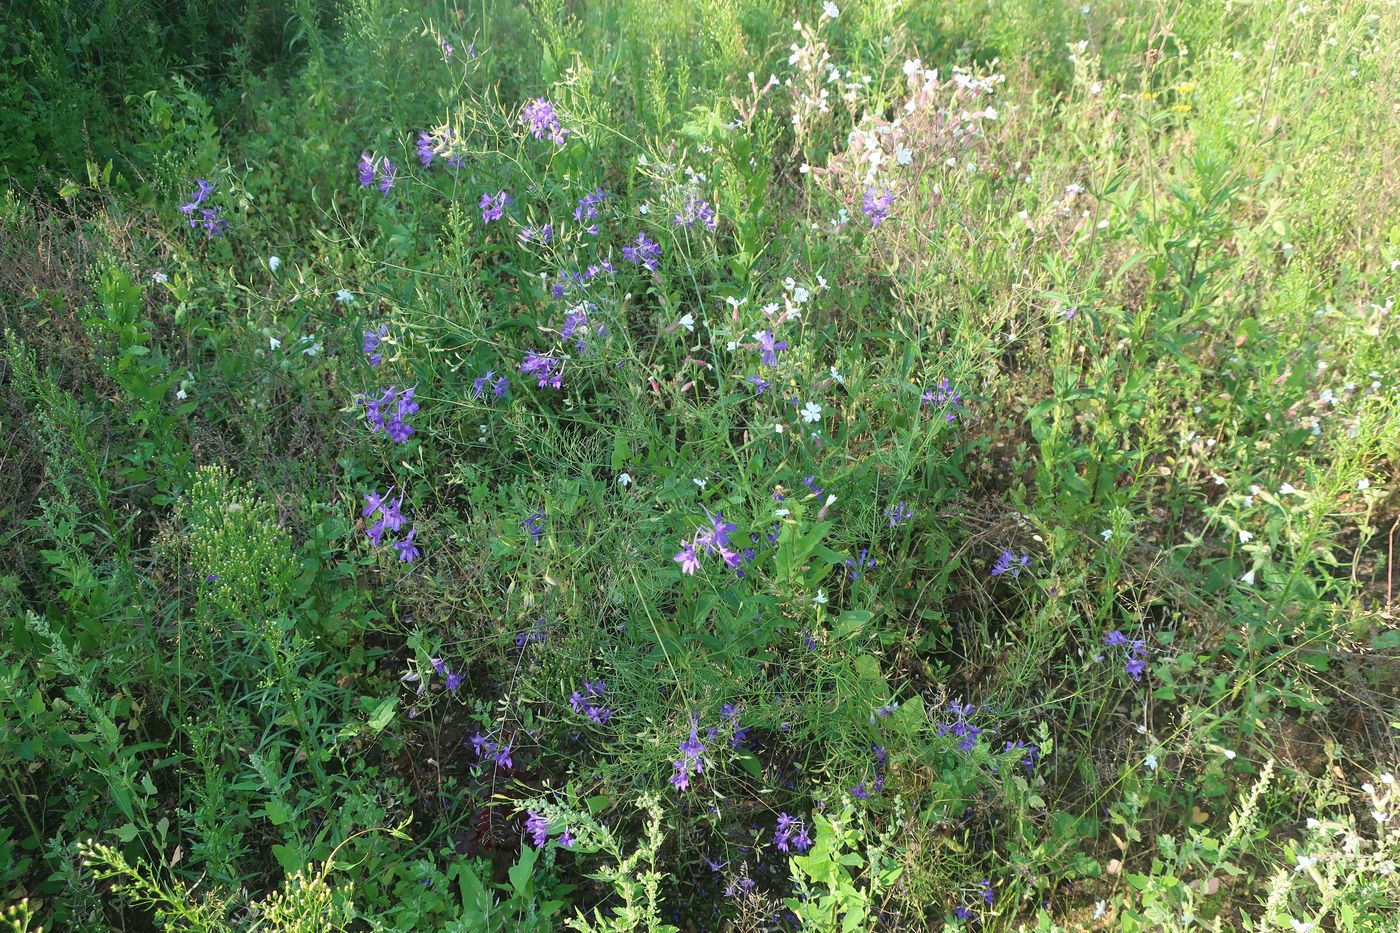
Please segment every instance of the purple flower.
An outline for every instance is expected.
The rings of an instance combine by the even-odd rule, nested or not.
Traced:
[[[421,556],[421,550],[413,543],[416,536],[416,526],[401,540],[396,542],[392,545],[398,553],[400,561],[411,564]]]
[[[968,920],[973,918],[973,912],[968,908],[964,906],[959,906],[954,908],[953,913],[956,918],[963,920]]]
[[[844,562],[849,579],[853,582],[860,580],[865,570],[875,569],[878,565],[874,558],[869,557],[868,549],[861,549],[856,558],[847,558]]]
[[[384,524],[387,529],[396,532],[401,529],[406,520],[401,512],[402,496],[390,502],[386,500],[380,507],[380,513]]]
[[[362,152],[358,165],[358,174],[359,182],[362,187],[368,187],[373,184],[375,176],[375,163],[369,152]]]
[[[638,236],[635,245],[624,246],[622,252],[624,259],[636,265],[640,265],[653,272],[658,271],[658,261],[662,254],[662,248],[658,243],[649,239],[643,231]]]
[[[534,542],[538,544],[541,540],[543,535],[543,530],[542,523],[547,517],[545,511],[541,508],[525,518],[522,522],[522,527],[532,538]]]
[[[758,355],[764,366],[778,366],[778,351],[788,349],[787,340],[775,340],[771,330],[762,330],[752,336],[758,341]],[[768,387],[765,383],[764,388]]]
[[[925,405],[931,404],[948,408],[945,418],[950,425],[957,420],[957,412],[963,408],[961,404],[961,393],[953,389],[948,378],[944,377],[934,389],[926,390],[921,396],[921,403]]]
[[[372,367],[377,367],[383,363],[383,356],[379,349],[382,342],[389,334],[389,324],[382,324],[376,330],[365,331],[362,338],[362,350],[369,358],[369,362]]]
[[[552,224],[546,223],[541,227],[531,226],[523,227],[518,234],[518,240],[522,245],[532,242],[551,243],[554,235]]]
[[[417,142],[417,154],[423,167],[426,168],[430,166],[436,156],[434,139],[432,135],[426,132],[420,132]]]
[[[1128,660],[1125,666],[1125,672],[1129,674],[1134,680],[1139,680],[1146,669],[1145,659],[1138,656],[1134,656]]]
[[[988,906],[993,905],[995,896],[994,891],[989,879],[984,879],[978,883],[982,898]]]
[[[565,827],[558,839],[558,843],[562,848],[571,849],[575,845],[576,841],[569,827]]]
[[[686,757],[690,759],[698,759],[707,748],[699,739],[697,729],[693,724],[689,738],[678,745],[678,749]]]
[[[872,187],[866,187],[862,209],[867,216],[871,220],[872,228],[876,227],[887,218],[895,198],[889,187],[878,191]]]
[[[517,369],[524,375],[535,377],[540,388],[549,387],[560,389],[562,381],[562,372],[560,368],[560,362],[551,356],[541,354],[531,348]]]
[[[556,145],[563,145],[570,131],[562,127],[560,119],[553,105],[546,98],[539,98],[525,106],[522,112],[522,119],[527,125],[532,135],[537,139],[547,138]]]
[[[455,50],[453,46],[445,38],[440,40],[440,45],[445,62],[450,61]]]
[[[493,754],[495,750],[495,744],[479,732],[476,732],[472,737],[470,741],[478,758]]]
[[[513,203],[513,199],[503,190],[499,190],[494,196],[488,193],[482,193],[479,204],[482,214],[483,223],[489,223],[499,220],[504,214],[506,207]]]
[[[682,211],[674,216],[674,225],[690,228],[698,221],[702,222],[708,231],[715,231],[717,224],[715,211],[708,201],[701,198],[695,194],[691,194],[686,197],[682,207]]]
[[[596,223],[587,223],[598,218],[598,205],[611,196],[599,186],[593,192],[586,194],[580,198],[572,217],[577,222],[586,224],[585,231],[595,236],[598,232],[598,227]]]
[[[692,761],[686,757],[673,762],[673,774],[669,781],[677,790],[684,791],[688,789],[690,776],[692,772]],[[694,769],[698,771],[699,767]]]
[[[365,397],[366,417],[369,422],[371,433],[385,432],[394,442],[405,443],[415,432],[414,428],[406,423],[405,419],[419,412],[419,405],[414,399],[414,388],[408,388],[401,391],[390,385],[381,396],[375,398]]]
[[[386,195],[391,191],[394,186],[397,172],[397,166],[385,157],[382,161],[377,188]]]
[[[537,848],[541,847],[548,841],[548,822],[540,815],[532,811],[528,811],[528,818],[526,824],[526,831],[531,837],[533,845]]]
[[[511,757],[512,747],[507,744],[496,750],[493,759],[496,766],[509,770],[513,768],[513,761]]]
[[[699,568],[699,560],[692,543],[682,542],[681,551],[674,556],[673,560],[679,564],[682,573],[688,575],[694,575]]]
[[[772,383],[757,375],[749,376],[746,381],[753,385],[755,396],[761,395],[764,391],[770,387]]]
[[[363,518],[368,518],[381,509],[384,502],[384,498],[378,494],[377,490],[372,490],[364,495],[365,505],[361,513]]]
[[[1026,553],[1018,558],[1009,550],[1003,549],[990,572],[993,577],[1001,576],[1009,572],[1013,578],[1019,577],[1021,570],[1029,565],[1030,558]]]
[[[464,675],[456,672],[449,671],[445,678],[445,685],[447,690],[452,693],[456,693],[463,683],[465,679]]]
[[[912,510],[907,509],[903,500],[901,500],[892,508],[885,513],[889,523],[889,527],[894,528],[913,519],[914,514]]]
[[[788,853],[795,848],[799,854],[808,850],[813,843],[807,833],[804,821],[792,817],[782,811],[778,818],[774,835],[774,844],[781,852]]]

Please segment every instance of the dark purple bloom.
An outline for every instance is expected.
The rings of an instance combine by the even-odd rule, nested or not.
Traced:
[[[905,504],[902,499],[892,508],[886,512],[886,516],[889,522],[889,526],[892,528],[909,521],[913,518],[914,512],[906,508]]]
[[[460,688],[465,679],[464,675],[456,672],[449,671],[445,678],[445,684],[446,688],[449,692],[454,693]]]
[[[548,841],[548,822],[540,815],[532,811],[528,811],[528,818],[526,824],[526,832],[531,836],[532,844],[537,848],[541,847]]]
[[[598,218],[598,205],[611,196],[600,187],[592,192],[584,195],[579,200],[573,215],[574,221],[586,224],[585,231],[595,236],[598,232],[598,227],[596,223],[588,223]]]
[[[989,906],[993,905],[995,896],[994,891],[989,879],[984,879],[978,883],[981,891],[981,895],[985,903]]]
[[[534,376],[540,388],[549,387],[560,389],[562,382],[562,371],[560,367],[560,361],[549,355],[543,355],[532,349],[527,352],[525,358],[518,368],[523,375]]]
[[[575,845],[576,841],[569,827],[565,827],[558,839],[558,843],[562,848],[570,849]]]
[[[453,46],[445,38],[440,40],[440,45],[445,62],[450,61],[455,50]]]
[[[377,188],[385,194],[388,194],[394,186],[397,172],[397,168],[395,164],[386,158],[383,158],[380,170]]]
[[[393,546],[398,553],[400,561],[411,564],[421,556],[421,552],[414,542],[416,535],[416,526],[401,540],[395,542]]]
[[[812,842],[807,833],[804,821],[792,817],[782,811],[778,818],[774,835],[774,844],[781,852],[788,853],[795,848],[799,854],[804,852],[811,847]]]
[[[889,187],[878,191],[872,187],[866,187],[862,209],[867,216],[871,220],[872,228],[876,227],[887,218],[895,198]]]
[[[368,152],[363,152],[358,163],[358,174],[359,182],[362,187],[368,187],[373,184],[375,176],[375,163],[371,156]]]
[[[1018,558],[1009,550],[1003,549],[991,570],[991,576],[1000,576],[1009,572],[1013,578],[1018,577],[1022,568],[1028,567],[1030,559],[1028,555],[1024,554]]]
[[[535,543],[539,543],[543,535],[543,530],[542,523],[547,517],[545,511],[541,508],[525,518],[522,522],[522,527],[532,538]]]
[[[674,225],[690,228],[698,221],[702,222],[708,231],[715,231],[717,224],[715,211],[708,201],[695,194],[689,194],[682,205],[682,210],[674,216]]]
[[[640,265],[653,272],[658,270],[658,261],[662,254],[662,249],[658,242],[650,240],[643,231],[637,235],[636,245],[623,246],[622,252],[624,259],[636,265]]]
[[[420,132],[417,142],[417,154],[420,160],[421,164],[424,168],[430,167],[436,155],[434,139],[432,135],[426,132]]]
[[[362,350],[369,358],[369,362],[372,367],[377,367],[383,363],[383,356],[379,349],[382,342],[389,334],[389,324],[382,324],[375,330],[365,331],[362,338]]]
[[[372,490],[364,495],[365,505],[361,513],[363,518],[368,518],[381,509],[384,502],[384,498],[378,494],[377,490]]]
[[[764,366],[776,366],[778,361],[777,352],[786,350],[788,346],[785,341],[777,341],[774,334],[769,330],[764,330],[754,335],[759,342],[761,361]]]
[[[546,98],[538,98],[525,106],[522,112],[522,119],[535,139],[548,139],[556,145],[563,145],[570,131],[562,126],[559,116],[552,104]]]
[[[495,748],[495,744],[477,731],[470,740],[475,752],[479,758],[494,754]]]
[[[504,214],[506,207],[513,203],[513,199],[504,190],[500,190],[494,196],[488,193],[483,193],[479,202],[483,223],[488,223],[499,220]]]
[[[849,579],[853,582],[860,580],[865,570],[875,569],[878,565],[874,558],[869,557],[868,549],[861,549],[856,558],[847,558],[844,562]]]
[[[749,376],[746,381],[750,383],[754,388],[754,396],[760,395],[771,386],[770,382],[757,375]]]
[[[1102,641],[1105,646],[1113,646],[1126,645],[1130,642],[1125,635],[1119,630],[1114,630],[1104,635]]]
[[[518,234],[518,239],[521,244],[536,242],[547,244],[552,242],[554,234],[552,224],[546,223],[542,227],[532,226],[523,227]]]
[[[507,744],[496,750],[493,759],[496,766],[509,770],[513,768],[513,761],[511,757],[512,747]]]

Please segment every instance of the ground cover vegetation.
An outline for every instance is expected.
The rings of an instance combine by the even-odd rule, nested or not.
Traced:
[[[0,722],[0,927],[15,931],[642,930],[1395,930],[1400,923],[1400,640],[1394,598],[1400,440],[1400,10],[1392,0],[1039,3],[1035,0],[543,0],[515,2],[36,0],[9,5],[0,32]]]

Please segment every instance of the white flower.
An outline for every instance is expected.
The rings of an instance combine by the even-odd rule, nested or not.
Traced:
[[[819,605],[826,605],[828,601],[823,589],[819,589],[817,594],[813,600],[814,604]]]
[[[281,347],[281,341],[277,338],[273,337],[269,337],[269,348],[271,351],[275,351]]]
[[[1093,918],[1096,920],[1105,916],[1107,909],[1107,904],[1105,900],[1100,900],[1096,902]]]
[[[1315,928],[1313,923],[1298,920],[1290,917],[1290,923],[1295,933],[1309,933]]]
[[[774,424],[774,430],[776,434],[780,434],[784,433],[785,426],[780,422]]]
[[[151,279],[158,284],[165,284],[168,280],[168,275],[162,271],[157,271],[151,274]]]
[[[281,263],[280,257],[273,255],[275,256],[270,256],[267,262],[271,272],[276,273],[280,267]]]
[[[899,165],[908,165],[912,163],[913,152],[910,148],[900,145],[896,145],[896,160]]]
[[[1299,872],[1307,871],[1316,865],[1317,861],[1315,858],[1305,855],[1298,855],[1294,871]]]
[[[704,478],[693,478],[692,481],[698,488],[702,490],[706,488],[707,482]]]
[[[1245,583],[1246,585],[1253,586],[1255,582],[1256,572],[1253,568],[1251,570],[1245,573],[1241,578],[1241,582]]]
[[[845,377],[834,365],[830,370],[830,375],[837,383],[845,385]]]
[[[1369,478],[1363,478],[1357,481],[1356,487],[1358,490],[1363,491],[1369,488],[1370,484]]]
[[[1289,483],[1285,483],[1280,486],[1278,491],[1280,495],[1296,494],[1298,490]]]
[[[629,486],[633,483],[633,479],[628,472],[621,472],[617,478],[617,483],[623,486],[624,488]]]
[[[355,299],[352,293],[346,289],[339,289],[336,293],[336,297],[337,301],[343,304],[348,304],[353,303]]]
[[[1378,824],[1383,824],[1388,821],[1389,817],[1384,811],[1378,810],[1373,810],[1371,815]]]
[[[1249,531],[1241,529],[1239,532],[1239,539],[1241,543],[1247,543],[1253,539],[1254,535]]]
[[[689,332],[694,332],[695,326],[694,316],[688,312],[677,322]]]
[[[790,510],[786,508],[779,508],[774,510],[774,516],[778,518],[784,518],[790,515]]]
[[[1105,529],[1100,532],[1101,537],[1106,541],[1112,537],[1113,533],[1112,529]]]
[[[187,393],[183,382],[175,394],[178,401],[187,398]]]
[[[747,303],[748,299],[746,298],[739,298],[732,296],[726,296],[725,301],[731,308],[735,310]]]
[[[823,14],[827,17],[834,19],[838,18],[840,14],[839,8],[830,0],[826,0],[823,4]]]
[[[313,357],[319,353],[322,349],[322,344],[315,339],[314,334],[300,340],[299,343],[305,344],[301,351],[304,356]]]
[[[639,214],[645,215],[649,213],[649,203],[643,202],[638,206]]]
[[[1144,760],[1144,764],[1149,770],[1154,771],[1157,769],[1158,765],[1157,757],[1153,754],[1149,753]]]
[[[811,423],[819,421],[821,417],[822,407],[819,403],[809,402],[804,405],[801,414],[804,422]]]

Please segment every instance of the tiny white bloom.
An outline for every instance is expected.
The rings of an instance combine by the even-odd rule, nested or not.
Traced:
[[[162,271],[157,271],[152,273],[151,277],[154,282],[158,284],[165,284],[168,280],[168,275]]]
[[[1315,928],[1313,923],[1298,920],[1290,917],[1290,923],[1295,933],[1309,933]]]
[[[1096,920],[1100,919],[1106,915],[1107,908],[1107,904],[1105,900],[1100,900],[1096,902],[1093,918]]]
[[[899,165],[910,165],[912,162],[913,153],[912,149],[901,145],[896,145],[896,160]]]
[[[831,378],[840,384],[845,384],[845,377],[834,365],[830,370]]]
[[[274,255],[269,257],[268,262],[268,266],[271,272],[276,273],[280,267],[281,263],[280,257]]]
[[[776,434],[780,434],[784,433],[785,426],[780,422],[774,424],[774,430]]]
[[[1307,871],[1316,865],[1316,859],[1306,855],[1298,855],[1294,871],[1299,872]]]
[[[273,337],[269,337],[269,346],[270,350],[274,351],[280,348],[282,342],[277,338]]]
[[[835,19],[839,17],[840,11],[836,4],[830,0],[826,0],[823,4],[823,14],[831,19]]]
[[[1154,771],[1157,769],[1158,765],[1157,757],[1153,754],[1149,753],[1144,760],[1144,764],[1149,770]]]
[[[336,298],[338,302],[345,304],[353,303],[355,299],[352,293],[346,289],[339,289],[336,293]]]
[[[1373,810],[1371,815],[1378,824],[1382,824],[1388,821],[1389,817],[1388,814],[1380,810]]]
[[[1253,568],[1251,570],[1245,573],[1241,578],[1241,582],[1245,583],[1246,585],[1253,586],[1255,582],[1256,572]]]
[[[695,326],[694,316],[688,312],[677,322],[689,332],[694,332]]]
[[[638,206],[639,214],[645,215],[649,213],[649,205],[647,202],[643,202]]]
[[[1359,490],[1363,491],[1369,488],[1370,484],[1369,478],[1363,478],[1357,481],[1356,488]]]
[[[1297,489],[1289,483],[1284,483],[1279,488],[1279,495],[1285,495],[1297,493]]]
[[[322,348],[322,344],[315,339],[314,333],[298,342],[306,344],[301,351],[304,356],[313,357],[319,353]]]
[[[621,472],[617,478],[617,482],[624,487],[630,486],[633,482],[633,479],[628,472]]]
[[[817,605],[826,605],[828,601],[823,589],[819,589],[817,594],[814,598],[813,602]]]
[[[1239,532],[1239,539],[1241,543],[1247,543],[1253,539],[1254,535],[1249,531],[1241,529]]]
[[[837,501],[837,496],[833,494],[829,494],[826,500],[823,509],[828,508],[832,505]]]
[[[786,508],[779,508],[774,510],[774,516],[778,518],[784,518],[790,515],[790,510]]]
[[[819,421],[821,417],[822,407],[820,404],[813,402],[807,402],[801,412],[804,422],[811,423]]]
[[[702,490],[706,488],[707,482],[704,478],[693,478],[692,482],[700,489]]]
[[[1112,529],[1105,529],[1100,532],[1101,537],[1106,541],[1112,537],[1113,533]]]
[[[187,393],[183,383],[182,384],[175,394],[178,401],[179,400],[183,400],[187,397]]]

